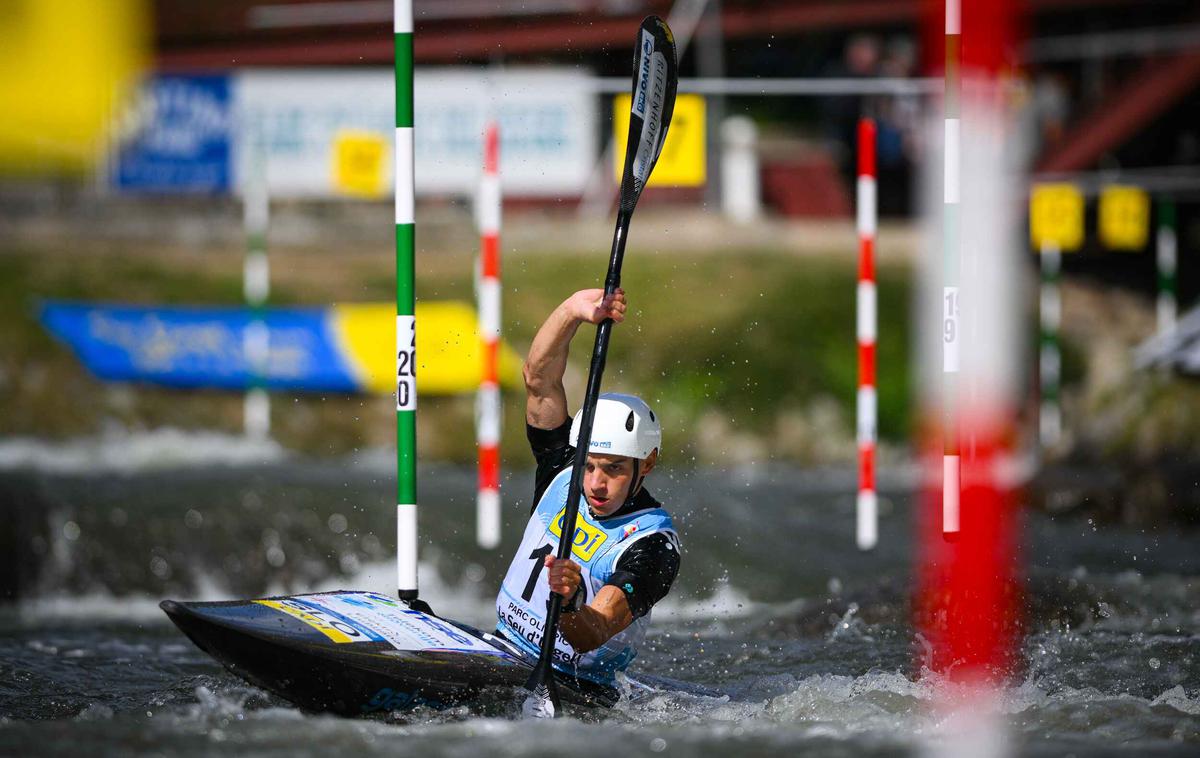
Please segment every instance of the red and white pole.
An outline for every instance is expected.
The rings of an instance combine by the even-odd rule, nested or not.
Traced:
[[[877,432],[876,355],[877,307],[874,254],[877,223],[876,198],[876,164],[875,157],[876,127],[873,119],[861,118],[858,125],[857,226],[859,245],[857,292],[858,387],[857,392],[857,436],[859,467],[859,480],[856,509],[856,541],[860,550],[873,549],[877,541],[877,503],[875,485],[875,463]]]
[[[476,208],[481,244],[477,297],[482,359],[481,381],[477,397],[476,423],[479,469],[477,501],[477,541],[482,548],[494,548],[500,543],[500,460],[499,451],[501,410],[498,365],[501,313],[500,261],[499,238],[502,199],[499,175],[499,127],[493,120],[486,125],[484,139],[484,168]]]

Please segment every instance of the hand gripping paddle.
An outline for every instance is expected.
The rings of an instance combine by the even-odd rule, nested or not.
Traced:
[[[605,285],[605,296],[611,295],[620,286],[620,275],[630,221],[637,202],[662,150],[674,108],[678,76],[674,40],[667,23],[655,16],[649,16],[641,24],[635,46],[631,111],[619,206]],[[521,709],[526,717],[549,718],[560,715],[561,707],[553,675],[552,664],[563,597],[552,591],[549,601],[539,660],[525,687],[530,691]],[[578,436],[579,443],[590,439],[613,321],[606,318],[597,328]],[[556,555],[560,559],[568,557],[575,528],[589,444],[578,443],[566,502],[563,527]]]

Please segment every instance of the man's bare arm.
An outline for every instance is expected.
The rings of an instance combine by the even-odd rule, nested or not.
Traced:
[[[564,613],[560,618],[559,630],[577,652],[587,652],[595,649],[629,626],[634,620],[630,606],[624,592],[614,586],[606,585],[600,589],[591,603],[571,613]],[[546,556],[545,563],[550,590],[568,599],[574,596],[581,584],[582,574],[580,566],[569,559],[559,559],[553,556]]]
[[[607,299],[602,289],[588,289],[574,293],[556,308],[537,331],[522,371],[527,392],[527,421],[531,426],[541,429],[555,429],[568,419],[568,409],[563,379],[565,373],[570,343],[582,322],[597,324],[609,317],[618,322],[623,321],[626,305],[623,291],[619,290]]]
[[[609,585],[602,587],[591,603],[572,613],[561,615],[560,630],[576,652],[585,653],[597,648],[628,627],[634,620],[627,598],[619,588]]]

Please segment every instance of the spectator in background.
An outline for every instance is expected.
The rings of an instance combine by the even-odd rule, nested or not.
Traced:
[[[921,119],[921,102],[915,95],[883,95],[867,106],[877,120],[877,174],[880,187],[888,189],[878,194],[878,211],[882,216],[911,215],[912,172],[917,156]],[[916,50],[913,40],[906,35],[889,39],[879,66],[880,77],[906,79],[915,76],[917,67]]]
[[[821,115],[823,135],[831,155],[838,166],[839,173],[852,198],[856,171],[856,137],[857,123],[869,99],[860,95],[839,95],[824,97],[821,102]],[[880,62],[880,42],[877,36],[867,34],[856,34],[847,39],[842,60],[834,62],[825,69],[824,76],[830,78],[869,78],[877,76]]]

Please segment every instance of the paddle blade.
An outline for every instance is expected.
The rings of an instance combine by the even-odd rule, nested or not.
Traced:
[[[631,113],[620,195],[621,210],[631,212],[648,180],[661,152],[673,114],[678,80],[678,71],[674,39],[667,24],[656,16],[649,16],[641,23],[634,55],[634,63]]]

